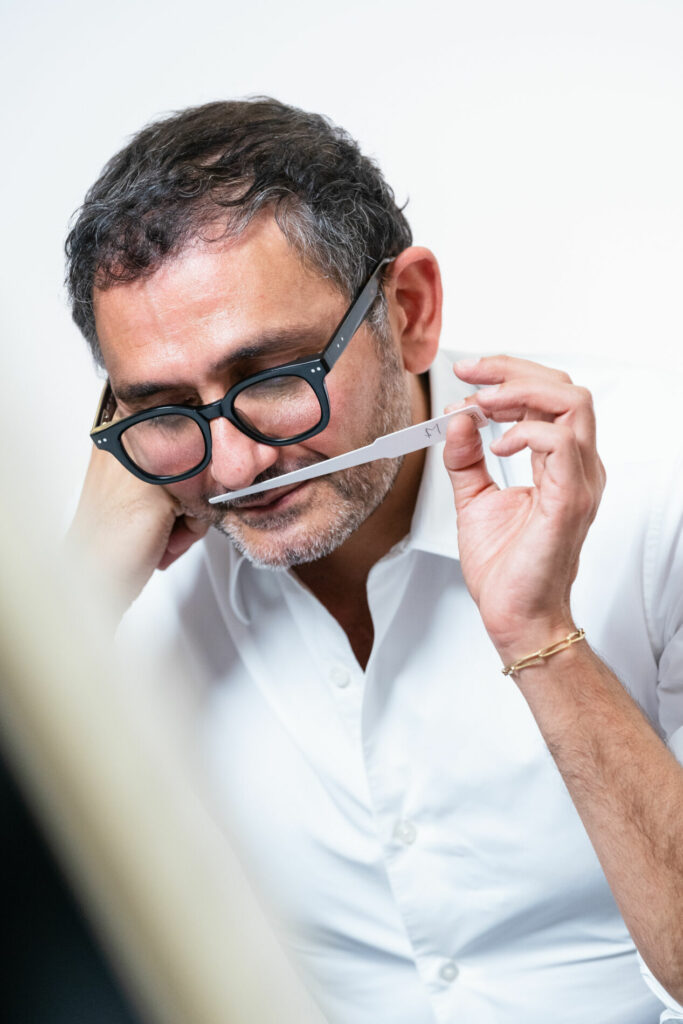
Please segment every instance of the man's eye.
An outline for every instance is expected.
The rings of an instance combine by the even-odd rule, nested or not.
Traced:
[[[249,386],[243,393],[254,399],[259,398],[265,400],[275,400],[279,398],[288,396],[292,391],[296,390],[299,382],[298,378],[287,376],[279,376],[266,379]]]
[[[189,429],[194,425],[194,421],[187,417],[180,415],[167,415],[165,416],[153,417],[148,420],[143,422],[149,425],[151,428],[168,433],[177,433],[183,430]]]

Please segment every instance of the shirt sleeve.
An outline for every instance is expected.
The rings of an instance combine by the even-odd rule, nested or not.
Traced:
[[[643,586],[648,627],[653,652],[658,664],[657,696],[659,725],[662,734],[677,759],[683,764],[683,455],[674,464],[664,468],[652,497],[643,566]]]
[[[679,728],[669,737],[668,742],[669,747],[674,755],[681,764],[683,764],[683,726]]]
[[[678,761],[683,765],[683,456],[662,475],[662,482],[653,495],[646,548],[643,583],[647,617],[652,647],[658,662],[658,685],[657,689],[659,726],[667,744]],[[664,1006],[659,1022],[683,1021],[683,1006],[667,993],[638,954],[641,973],[646,984]]]

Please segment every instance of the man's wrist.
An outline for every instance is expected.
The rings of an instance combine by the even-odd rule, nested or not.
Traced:
[[[576,632],[578,628],[571,615],[567,614],[551,618],[526,622],[517,629],[508,633],[504,636],[490,636],[504,666],[509,666],[527,658],[537,652],[559,643]]]
[[[527,668],[545,666],[548,659],[555,657],[585,639],[585,630],[581,628],[572,631],[562,638],[542,648],[537,649],[520,659],[502,668],[503,675],[516,675]]]

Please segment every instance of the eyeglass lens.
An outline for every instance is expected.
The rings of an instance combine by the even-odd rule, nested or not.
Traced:
[[[201,463],[205,454],[205,440],[199,424],[190,417],[180,414],[163,414],[139,422],[126,429],[121,435],[121,443],[127,455],[137,467],[152,476],[176,476],[190,471]]]
[[[286,440],[307,432],[317,426],[322,414],[318,398],[314,390],[302,377],[287,375],[265,379],[245,388],[236,396],[233,408],[236,415],[244,424],[264,437],[275,440]]]
[[[233,407],[234,414],[244,426],[270,440],[286,441],[306,433],[317,426],[323,414],[316,393],[306,380],[297,376],[283,375],[263,380],[243,389],[236,397]],[[177,476],[190,472],[200,465],[205,455],[205,440],[199,424],[189,416],[173,413],[151,417],[130,426],[121,434],[121,442],[127,455],[137,467],[151,476]]]

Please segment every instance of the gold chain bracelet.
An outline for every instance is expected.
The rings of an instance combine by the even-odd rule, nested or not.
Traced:
[[[542,664],[546,659],[559,652],[569,647],[585,638],[585,630],[581,628],[569,634],[563,639],[549,646],[539,650],[502,669],[502,673],[506,676],[524,668],[534,665]]]

